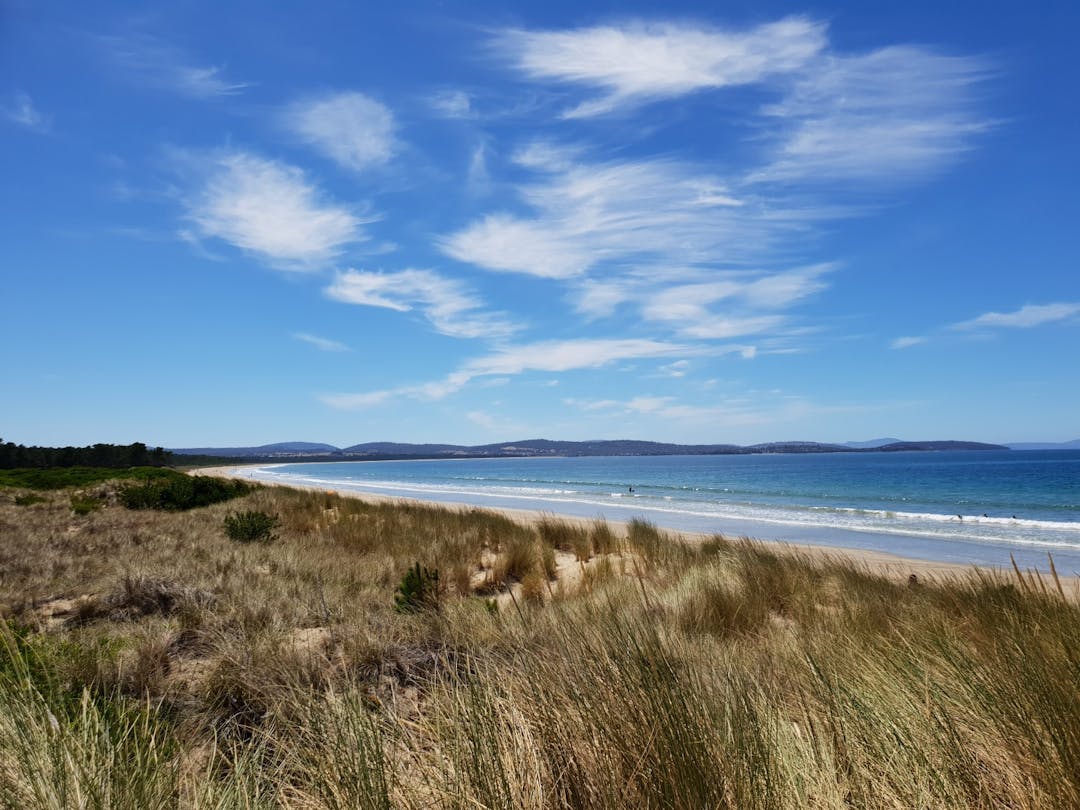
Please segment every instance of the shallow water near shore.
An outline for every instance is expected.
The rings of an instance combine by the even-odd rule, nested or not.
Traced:
[[[266,481],[489,507],[534,510],[590,518],[600,516],[613,520],[642,518],[669,529],[873,550],[936,561],[1008,566],[1012,555],[1021,567],[1047,569],[1050,553],[1060,573],[1080,573],[1080,451],[970,451],[789,455],[526,458],[343,462],[267,465],[239,470],[243,476]]]

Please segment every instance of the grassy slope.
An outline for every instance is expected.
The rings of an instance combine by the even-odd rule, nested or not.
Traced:
[[[0,491],[0,599],[9,618],[0,659],[0,806],[15,807],[716,807],[749,808],[1068,807],[1080,802],[1080,608],[1035,582],[982,575],[946,584],[897,585],[842,564],[819,564],[721,538],[690,548],[639,522],[621,539],[599,527],[589,533],[550,521],[535,530],[485,512],[372,504],[315,493],[263,488],[235,501],[181,513],[125,510],[105,496],[103,509],[73,515],[68,493],[46,493],[45,502],[16,507],[14,491]],[[393,609],[395,586],[413,562],[440,569],[440,611],[401,614]],[[224,537],[223,517],[250,508],[280,516],[276,540],[239,545]]]

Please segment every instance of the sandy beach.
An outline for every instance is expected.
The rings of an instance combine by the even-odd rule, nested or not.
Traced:
[[[948,581],[963,577],[977,570],[991,571],[1015,578],[1015,571],[992,566],[944,562],[903,556],[885,552],[809,543],[791,543],[755,536],[752,540],[781,553],[797,554],[817,561],[838,560],[850,561],[870,572],[892,579],[906,581],[913,574],[921,580]],[[595,520],[551,511],[541,511],[484,506],[472,507],[453,502],[442,502],[435,499],[420,499],[293,483],[289,483],[290,488],[317,490],[376,503],[401,503],[430,504],[463,509],[482,509],[505,515],[526,525],[535,525],[543,519],[553,517],[575,525],[591,525]],[[229,465],[188,470],[192,474],[251,480],[238,471],[246,468],[266,465]],[[1069,599],[1080,601],[1080,577],[1062,575],[1058,578]],[[688,542],[701,542],[714,535],[674,530],[661,524],[659,528]],[[606,520],[613,530],[625,535],[626,521]],[[1058,588],[1051,575],[1025,571],[1041,578],[1048,587]],[[266,486],[280,485],[258,482]]]

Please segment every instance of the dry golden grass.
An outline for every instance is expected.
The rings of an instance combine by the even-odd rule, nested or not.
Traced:
[[[5,616],[0,655],[0,807],[578,808],[1080,807],[1080,608],[1038,580],[982,573],[947,583],[897,584],[840,561],[817,561],[719,537],[694,546],[638,521],[622,536],[603,523],[581,528],[549,519],[532,528],[484,511],[371,503],[319,493],[263,488],[239,500],[182,513],[128,511],[105,490],[102,508],[75,515],[68,492],[46,493],[44,502],[15,505],[16,492],[0,490],[0,598]],[[437,608],[400,612],[393,597],[405,571],[416,564],[440,571]],[[273,542],[241,544],[225,537],[226,514],[262,510],[280,519]]]

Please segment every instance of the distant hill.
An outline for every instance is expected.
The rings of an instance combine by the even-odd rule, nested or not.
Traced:
[[[300,442],[284,442],[253,447],[219,448],[206,447],[202,448],[184,448],[172,449],[171,452],[178,455],[197,455],[239,458],[254,457],[263,458],[277,456],[316,455],[340,452],[338,448],[332,445],[318,443]]]
[[[343,452],[350,455],[381,455],[389,453],[413,456],[523,457],[544,456],[624,456],[713,454],[746,452],[745,448],[734,445],[683,445],[633,440],[560,441],[540,439],[532,439],[475,446],[439,445],[419,445],[392,443],[369,443],[346,448]]]
[[[1005,450],[1006,446],[962,441],[930,441],[914,442],[886,439],[860,443],[834,444],[803,441],[770,442],[746,446],[730,444],[711,444],[689,445],[633,440],[560,441],[541,438],[473,446],[445,444],[417,444],[390,442],[368,442],[341,448],[322,443],[291,442],[236,448],[189,448],[171,450],[178,455],[194,455],[256,460],[280,459],[301,460],[322,460],[521,457],[706,455],[785,453],[833,453],[879,451],[960,450]]]
[[[445,444],[413,444],[389,442],[369,442],[344,448],[341,453],[349,455],[375,456],[388,455],[427,455],[431,456],[460,454],[459,452],[468,449],[461,446]]]
[[[1036,442],[1018,443],[1011,443],[1007,445],[1010,449],[1017,450],[1080,450],[1080,439],[1070,441],[1057,443],[1040,443]]]
[[[879,438],[866,441],[851,441],[843,443],[843,446],[854,449],[875,449],[886,445],[903,443],[903,440],[896,438]]]
[[[852,452],[851,448],[841,445],[802,441],[787,441],[785,442],[773,442],[757,444],[742,448],[742,452],[753,453],[823,453]]]
[[[947,441],[905,441],[893,443],[874,448],[877,451],[887,452],[900,451],[975,451],[1008,450],[1009,448],[1003,445],[974,442],[945,440]]]

